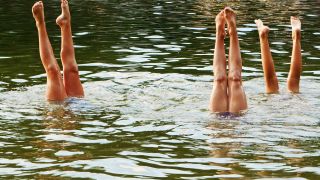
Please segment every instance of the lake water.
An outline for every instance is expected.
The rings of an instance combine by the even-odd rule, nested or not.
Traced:
[[[2,1],[0,8],[0,157],[0,179],[7,179],[149,179],[265,179],[272,178],[295,179],[320,179],[320,92],[320,1],[312,0],[258,1],[248,0],[231,2],[206,0],[146,1],[91,0],[87,1],[74,0],[70,1],[76,55],[86,95],[85,99],[70,99],[62,105],[48,104],[44,98],[46,77],[39,57],[37,34],[31,11],[34,2],[13,0],[9,1]],[[244,86],[248,97],[249,111],[242,117],[218,117],[211,115],[207,108],[212,85],[212,67],[213,47],[215,38],[214,17],[227,4],[237,11],[238,30],[244,63],[243,72]],[[263,74],[261,64],[258,34],[253,21],[259,17],[271,28],[270,41],[281,90],[281,94],[271,95],[264,94]],[[292,43],[289,20],[290,15],[298,15],[302,21],[303,70],[300,94],[294,95],[286,92],[286,79],[289,69]],[[60,31],[54,20],[60,14],[59,0],[45,2],[45,12],[48,31],[56,56],[59,61]]]

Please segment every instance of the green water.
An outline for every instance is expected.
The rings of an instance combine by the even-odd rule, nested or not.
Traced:
[[[1,1],[0,16],[0,179],[7,179],[143,179],[256,179],[271,178],[320,179],[320,147],[319,143],[320,133],[319,123],[320,109],[320,67],[320,2],[315,0],[311,1],[218,1],[200,0],[162,1],[115,1],[92,0],[88,1],[70,0],[76,56],[85,90],[86,98],[82,100],[70,100],[63,105],[53,105],[47,103],[44,96],[46,77],[39,57],[37,34],[31,11],[32,1]],[[236,10],[239,37],[244,63],[243,72],[244,86],[248,97],[249,109],[248,113],[241,117],[218,118],[211,115],[207,109],[212,83],[212,65],[213,47],[215,38],[214,17],[227,4]],[[269,38],[277,73],[280,80],[281,93],[276,95],[264,95],[263,74],[261,64],[258,34],[253,21],[256,17],[262,19],[271,29]],[[302,22],[303,72],[301,86],[301,94],[291,95],[285,91],[285,83],[289,67],[292,43],[289,16],[298,15]],[[54,20],[60,14],[59,1],[45,2],[45,13],[48,31],[58,62],[60,47],[60,31]]]

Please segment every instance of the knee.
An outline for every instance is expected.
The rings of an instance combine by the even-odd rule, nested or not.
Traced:
[[[66,72],[69,73],[78,74],[79,73],[78,66],[75,64],[71,64],[63,67],[65,68],[63,70],[65,74]]]
[[[215,75],[214,82],[215,80],[215,83],[219,84],[223,84],[227,82],[227,80],[226,75]]]
[[[240,85],[241,83],[241,72],[234,72],[230,73],[228,77],[228,81],[229,81],[235,84],[236,85]]]
[[[59,75],[60,71],[59,67],[56,65],[49,65],[46,70],[47,75],[51,77],[55,77]]]

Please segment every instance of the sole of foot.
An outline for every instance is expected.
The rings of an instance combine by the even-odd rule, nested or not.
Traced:
[[[44,9],[42,1],[39,1],[37,2],[33,5],[32,10],[33,16],[37,23],[38,24],[44,23]]]
[[[293,39],[297,38],[301,38],[301,22],[298,17],[291,16],[290,21],[291,21],[292,31],[292,37]]]
[[[70,23],[70,19],[71,19],[69,8],[68,1],[66,0],[61,0],[61,12],[62,10],[61,16],[60,14],[56,20],[57,26],[58,24],[61,28]]]
[[[258,31],[260,36],[263,37],[268,35],[269,31],[270,30],[268,26],[265,26],[261,20],[259,19],[258,19],[254,21],[256,23]]]

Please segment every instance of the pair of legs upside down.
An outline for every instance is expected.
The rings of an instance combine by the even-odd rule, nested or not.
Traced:
[[[216,38],[214,56],[213,60],[214,78],[213,88],[210,100],[209,108],[211,112],[220,113],[228,112],[233,113],[238,113],[247,109],[247,102],[245,93],[242,84],[241,76],[242,66],[242,61],[240,51],[239,42],[236,29],[236,16],[234,12],[231,8],[227,7],[216,16]],[[278,82],[270,49],[268,38],[269,28],[263,25],[262,20],[255,20],[258,29],[261,49],[262,64],[264,73],[265,85],[266,93],[277,93],[279,89]],[[301,21],[296,17],[291,17],[292,34],[293,44],[290,70],[287,82],[287,88],[290,92],[297,93],[299,92],[299,88],[300,76],[302,68],[301,45]],[[230,44],[228,60],[229,71],[227,76],[226,67],[226,60],[224,43],[225,33],[225,23],[229,27],[227,28],[230,38]]]
[[[41,60],[47,75],[47,87],[46,96],[48,100],[53,101],[62,101],[68,97],[83,97],[84,93],[82,85],[79,76],[78,67],[76,62],[73,44],[72,34],[71,27],[71,17],[67,0],[61,0],[61,8],[62,12],[60,16],[56,19],[56,23],[60,26],[61,32],[61,50],[60,54],[63,67],[63,77],[62,77],[59,66],[55,58],[51,44],[49,40],[46,28],[44,14],[44,7],[42,1],[37,2],[33,5],[32,10],[33,16],[36,22],[38,32],[39,42],[39,48]]]

